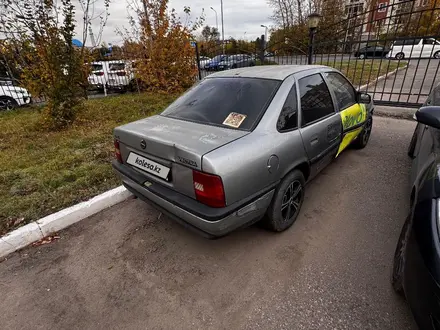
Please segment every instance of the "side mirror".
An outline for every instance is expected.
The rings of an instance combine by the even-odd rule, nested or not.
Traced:
[[[364,104],[370,104],[372,99],[370,95],[366,93],[358,92],[357,97],[358,98],[358,102]]]
[[[415,117],[418,122],[435,128],[440,129],[440,106],[424,106],[426,107],[422,107],[415,113]]]

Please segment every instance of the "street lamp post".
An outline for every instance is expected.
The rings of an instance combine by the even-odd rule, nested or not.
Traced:
[[[223,55],[225,54],[225,50],[224,35],[224,26],[223,9],[223,0],[221,0],[221,16],[222,32],[222,43]]]
[[[262,25],[260,26],[265,28],[265,38],[264,42],[265,41],[264,46],[265,50],[267,47],[267,40],[268,36],[267,35],[268,31],[268,27],[264,25]]]
[[[216,26],[217,32],[219,32],[218,21],[218,15],[216,10],[212,7],[209,8],[214,11],[216,16]]]
[[[317,13],[313,13],[308,16],[309,37],[308,56],[308,64],[311,65],[313,61],[313,46],[315,33],[321,17],[322,16]]]

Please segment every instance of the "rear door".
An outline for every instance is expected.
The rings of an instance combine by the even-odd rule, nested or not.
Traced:
[[[337,152],[341,139],[341,134],[342,130],[340,117],[335,111],[332,98],[328,88],[321,74],[318,73],[298,78],[298,90],[300,98],[300,121],[301,125],[300,132],[311,166],[311,174],[315,175],[327,165],[333,159]]]
[[[405,56],[407,56],[407,54],[412,54],[408,57],[414,58],[418,58],[422,55],[423,39],[409,39],[405,41],[405,47],[404,45],[405,52]]]
[[[367,119],[367,110],[365,105],[357,103],[356,91],[350,82],[341,74],[333,71],[334,72],[326,72],[324,75],[335,100],[336,105],[342,125],[342,139],[338,149],[337,157],[360,133]]]
[[[432,57],[434,52],[434,47],[436,43],[435,39],[431,38],[424,38],[423,41],[423,48],[421,54],[422,57],[427,58]]]

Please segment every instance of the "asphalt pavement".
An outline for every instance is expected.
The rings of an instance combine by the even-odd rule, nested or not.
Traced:
[[[408,210],[408,178],[410,162],[405,152],[416,123],[411,121],[375,117],[372,138],[364,150],[347,150],[307,186],[305,202],[297,222],[286,232],[277,234],[265,231],[256,225],[217,240],[207,240],[190,232],[137,199],[132,199],[102,212],[58,234],[61,238],[50,244],[24,249],[0,264],[0,324],[3,329],[291,329],[415,329],[411,313],[404,300],[395,295],[389,282],[394,250],[400,230]]]

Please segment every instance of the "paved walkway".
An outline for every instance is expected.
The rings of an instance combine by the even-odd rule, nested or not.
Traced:
[[[389,76],[384,80],[379,82],[374,86],[370,86],[367,91],[372,95],[374,100],[399,102],[420,103],[425,102],[427,96],[430,92],[432,86],[434,86],[440,82],[440,69],[438,69],[439,63],[439,59],[422,59],[420,60],[410,60],[407,69],[400,70],[394,75]]]

